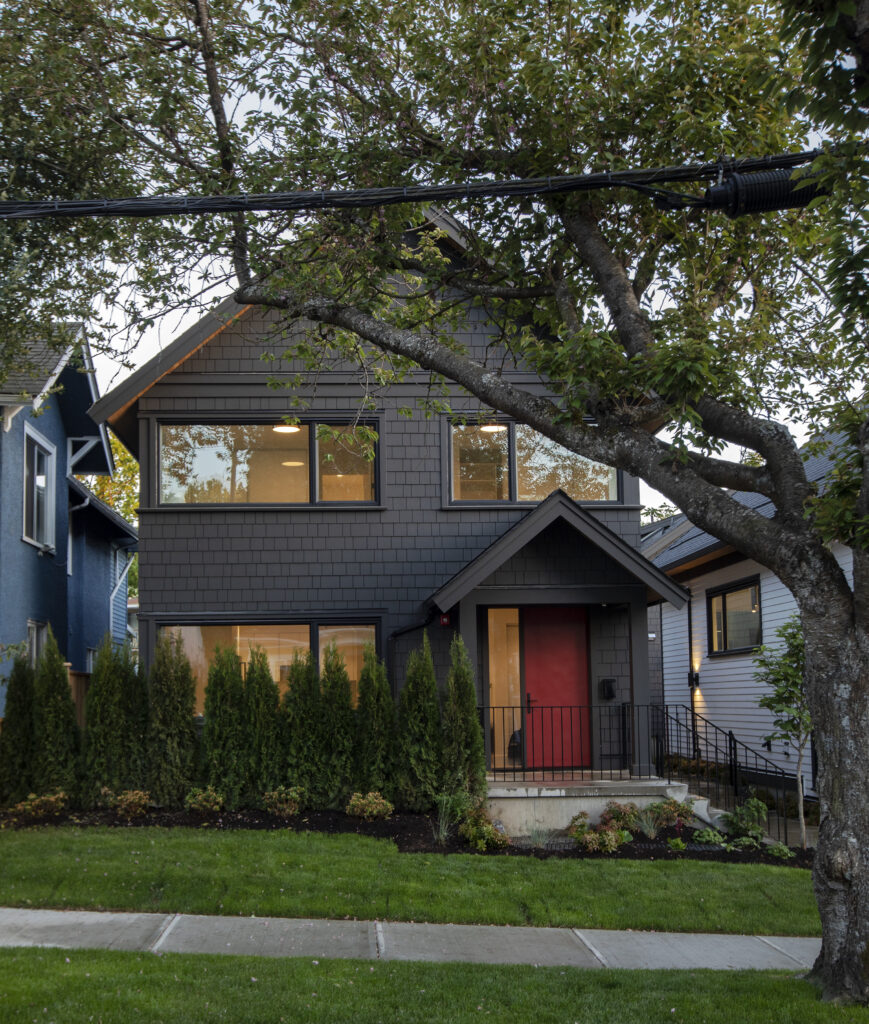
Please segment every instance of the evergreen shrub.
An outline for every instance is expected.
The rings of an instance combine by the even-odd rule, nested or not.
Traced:
[[[456,633],[451,644],[451,666],[449,670],[443,716],[443,785],[446,793],[466,793],[474,800],[480,800],[486,796],[486,767],[484,741],[477,705],[477,698],[472,667],[462,638]]]
[[[33,788],[35,746],[34,723],[34,672],[24,656],[18,656],[15,660],[7,682],[4,718],[0,732],[0,806],[16,803],[24,799]]]
[[[318,675],[310,651],[303,654],[295,654],[289,668],[288,687],[281,704],[281,722],[282,748],[284,752],[284,779],[292,786],[298,786],[306,792],[311,806],[316,806],[313,780],[322,773],[323,754],[321,738],[321,693]]]
[[[62,791],[69,795],[76,794],[79,741],[74,705],[67,670],[52,631],[49,625],[45,646],[36,669],[34,684],[34,755],[33,789],[38,795]]]
[[[162,633],[157,642],[148,688],[148,727],[146,748],[148,771],[148,790],[157,806],[180,807],[194,779],[197,739],[193,716],[195,707],[195,684],[192,670],[185,654],[180,634]]]
[[[86,806],[94,806],[103,787],[115,791],[123,787],[128,781],[126,703],[121,689],[126,681],[122,676],[121,657],[107,634],[97,653],[85,702],[85,720],[82,797]]]
[[[343,658],[334,643],[327,645],[323,658],[323,670],[321,678],[321,722],[319,731],[321,746],[321,772],[318,778],[312,779],[312,789],[318,806],[336,809],[344,807],[352,782],[354,731],[355,720],[350,683]]]
[[[434,805],[436,797],[441,788],[441,774],[442,752],[440,710],[434,669],[428,637],[425,632],[422,648],[412,651],[408,661],[405,686],[401,693],[398,716],[399,722],[399,768],[397,782],[397,797],[404,810],[427,813]]]
[[[251,648],[243,689],[244,695],[244,733],[243,740],[249,757],[245,803],[252,806],[260,793],[273,790],[281,780],[281,758],[278,715],[279,703],[279,690],[270,673],[267,655],[261,648]]]
[[[240,659],[233,649],[218,647],[209,668],[205,697],[205,718],[203,734],[203,749],[206,782],[223,794],[228,808],[233,809],[239,805],[242,795],[248,792],[251,749],[246,727],[248,723],[244,705],[244,686]]]
[[[391,799],[394,792],[394,778],[396,767],[396,708],[388,683],[384,664],[378,659],[373,644],[366,644],[363,653],[363,665],[359,681],[354,752],[354,787],[361,792],[378,791]]]

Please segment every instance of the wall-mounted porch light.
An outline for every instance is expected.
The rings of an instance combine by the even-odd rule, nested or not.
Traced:
[[[700,686],[700,677],[698,671],[691,670],[688,674],[689,684],[689,688],[692,690],[698,690]]]

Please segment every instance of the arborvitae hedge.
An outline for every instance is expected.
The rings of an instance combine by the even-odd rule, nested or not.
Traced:
[[[120,786],[123,790],[145,789],[147,773],[147,739],[149,718],[148,693],[146,682],[129,646],[116,649],[116,665],[121,681],[121,704],[124,723],[122,774]]]
[[[128,775],[126,736],[129,726],[126,720],[123,687],[126,681],[122,676],[119,656],[111,639],[107,635],[97,653],[85,702],[85,724],[82,799],[87,807],[96,803],[103,786],[115,792],[127,787]]]
[[[324,652],[323,669],[321,680],[321,725],[320,729],[323,769],[316,785],[316,795],[320,806],[332,808],[343,808],[351,791],[352,777],[354,726],[351,687],[343,658],[334,644],[329,644]]]
[[[35,748],[34,721],[34,671],[24,657],[16,657],[7,683],[4,718],[0,732],[0,806],[17,803],[25,798],[33,789],[33,763]]]
[[[184,797],[193,784],[196,759],[196,732],[193,718],[195,706],[195,682],[189,662],[186,657],[181,636],[163,633],[158,640],[149,681],[149,719],[147,740],[148,784],[147,788],[153,801],[162,806],[181,806]]]
[[[440,710],[434,669],[428,637],[425,632],[422,649],[413,651],[408,661],[406,684],[401,693],[399,708],[399,761],[397,798],[402,806],[409,811],[427,812],[434,804],[436,796],[441,789],[441,765],[442,759]]]
[[[51,628],[48,626],[45,647],[37,666],[34,684],[34,732],[35,738],[33,791],[40,795],[60,790],[71,796],[76,793],[79,738],[68,673]]]
[[[477,707],[477,700],[472,667],[462,638],[456,634],[451,645],[451,667],[449,673],[443,715],[443,782],[445,791],[450,793],[467,792],[473,798],[483,798],[486,793],[486,769],[484,740]]]
[[[266,652],[259,648],[252,648],[244,683],[244,711],[246,718],[246,737],[249,762],[247,792],[245,796],[245,803],[258,803],[264,793],[275,789],[282,780],[278,722],[279,690],[270,673]]]
[[[322,771],[322,748],[320,740],[321,710],[321,693],[318,675],[311,652],[302,655],[295,654],[290,666],[288,678],[288,689],[283,698],[281,709],[283,747],[285,754],[284,775],[288,785],[303,787],[308,805],[312,805],[311,796],[315,781]]]
[[[238,806],[248,786],[250,745],[244,708],[244,687],[240,658],[231,648],[217,648],[209,669],[205,698],[203,742],[204,764],[207,783],[223,795],[227,808],[232,809]]]
[[[377,657],[374,646],[370,643],[364,647],[362,670],[359,681],[354,752],[354,790],[363,793],[377,791],[393,802],[395,787],[397,717],[395,705],[387,679],[385,666]]]

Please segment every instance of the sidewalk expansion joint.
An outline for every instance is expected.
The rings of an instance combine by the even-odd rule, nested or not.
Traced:
[[[755,936],[758,940],[768,945],[783,955],[794,961],[795,964],[802,968],[806,968],[812,966],[807,964],[771,940],[770,938],[762,936]]]
[[[376,920],[374,923],[377,960],[384,959],[386,947],[382,922]]]
[[[608,965],[606,960],[596,947],[587,939],[579,929],[573,928],[571,931],[603,967],[607,969]]]
[[[157,954],[161,946],[181,918],[182,914],[176,913],[168,920],[164,924],[155,940],[149,948],[149,952]]]

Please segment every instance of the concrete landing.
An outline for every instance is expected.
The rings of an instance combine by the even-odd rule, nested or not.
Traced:
[[[815,938],[458,925],[393,922],[117,913],[0,908],[0,947],[98,948],[157,953],[206,953],[276,957],[345,958],[390,961],[457,962],[628,969],[704,969],[723,970],[774,969],[801,971],[809,969],[820,949],[820,939]]]

